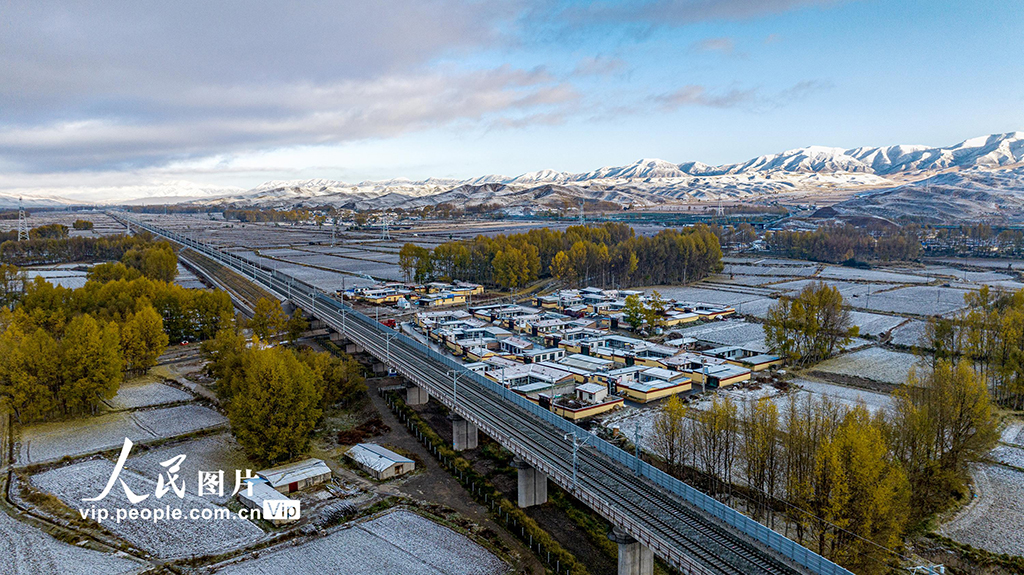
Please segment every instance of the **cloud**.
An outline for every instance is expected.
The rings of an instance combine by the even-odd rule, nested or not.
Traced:
[[[492,121],[496,118],[523,123],[522,118],[571,106],[580,96],[572,86],[553,78],[542,69],[524,70],[503,66],[495,69],[456,73],[448,71],[412,74],[396,74],[362,80],[345,80],[328,84],[244,85],[202,85],[180,93],[174,102],[167,102],[159,114],[144,118],[103,117],[0,128],[0,153],[37,169],[155,165],[175,157],[191,157],[263,147],[333,143],[398,135],[407,131],[442,126],[462,121]]]
[[[715,38],[707,38],[693,43],[690,47],[690,52],[711,53],[715,52],[726,55],[733,55],[735,52],[735,44],[732,38],[726,37],[717,37]]]
[[[573,76],[608,76],[616,74],[626,69],[626,64],[624,60],[617,58],[612,58],[601,56],[589,57],[579,60],[572,73]]]
[[[757,96],[757,89],[733,89],[716,93],[701,85],[688,85],[671,92],[654,97],[653,100],[667,110],[674,110],[682,107],[693,106],[699,106],[717,108],[733,108],[754,102]]]
[[[386,136],[423,127],[504,115],[515,117],[548,112],[574,97],[573,90],[544,71],[482,65],[458,68],[448,63],[489,48],[506,45],[509,23],[517,17],[512,11],[469,0],[392,0],[386,3],[297,1],[284,4],[265,0],[248,3],[222,3],[188,0],[150,5],[124,0],[71,3],[40,0],[6,8],[0,55],[0,163],[27,171],[98,169],[155,165],[171,160],[266,146],[346,141]]]
[[[758,87],[744,88],[733,88],[715,91],[705,86],[693,84],[684,86],[673,91],[652,97],[651,101],[666,111],[673,111],[684,107],[739,108],[755,112],[763,112],[782,107],[803,99],[815,93],[833,88],[832,82],[817,80],[806,80],[774,93],[766,94],[764,90]]]
[[[717,20],[745,20],[807,7],[835,5],[847,0],[654,0],[638,3],[626,3],[607,0],[564,9],[563,14],[565,20],[575,26],[584,26],[597,23],[620,22],[638,23],[653,26],[678,26]]]

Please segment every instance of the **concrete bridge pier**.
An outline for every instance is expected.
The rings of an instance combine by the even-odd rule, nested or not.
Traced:
[[[409,384],[406,390],[407,394],[406,401],[407,405],[421,405],[426,404],[429,400],[429,394],[425,388],[424,388]]]
[[[653,575],[654,556],[652,550],[641,543],[617,527],[613,527],[608,536],[610,540],[618,544],[618,575]]]
[[[478,429],[476,425],[453,413],[450,417],[452,421],[453,431],[453,450],[460,451],[474,449],[478,447]]]
[[[548,499],[547,490],[547,476],[542,472],[534,468],[524,461],[517,457],[512,461],[512,466],[516,468],[518,472],[518,507],[525,508],[546,503]]]

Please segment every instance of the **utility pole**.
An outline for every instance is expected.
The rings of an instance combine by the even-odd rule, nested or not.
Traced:
[[[454,413],[454,408],[457,404],[457,384],[458,378],[463,374],[454,369],[448,371],[448,374],[452,376],[453,388],[453,411]]]
[[[635,422],[635,431],[634,435],[635,441],[635,457],[637,461],[635,472],[637,476],[641,476],[641,450],[642,434],[640,428],[640,424],[639,420]]]
[[[22,198],[19,197],[18,230],[18,241],[27,241],[29,238],[29,231],[26,214],[23,207]]]
[[[565,434],[564,438],[568,441],[571,440],[573,445],[572,460],[573,465],[572,486],[574,490],[577,486],[578,456],[579,449],[587,445],[592,435],[588,435],[582,442],[576,432]]]

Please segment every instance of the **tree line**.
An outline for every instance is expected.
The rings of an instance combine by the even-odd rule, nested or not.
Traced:
[[[310,217],[310,211],[305,209],[281,210],[267,209],[237,209],[229,208],[223,210],[223,215],[226,220],[236,220],[242,222],[299,222],[308,220]]]
[[[30,283],[14,266],[6,265],[0,269],[5,306],[0,311],[0,400],[22,423],[95,411],[101,401],[115,396],[125,374],[140,374],[152,367],[169,342],[212,337],[225,319],[230,319],[234,309],[226,293],[187,289],[144,275],[151,271],[160,275],[162,266],[148,266],[146,253],[157,253],[161,258],[168,252],[162,245],[137,249],[139,257],[125,257],[129,265],[119,262],[95,266],[85,287],[74,289],[53,285],[38,277]]]
[[[632,286],[637,285],[685,283],[698,280],[721,269],[721,249],[718,239],[706,225],[697,225],[678,230],[664,230],[652,237],[636,236],[632,226],[620,223],[606,223],[595,226],[572,226],[563,231],[541,228],[520,234],[477,237],[471,240],[452,241],[439,245],[432,250],[409,243],[401,248],[399,264],[407,279],[419,281],[460,279],[508,288],[519,288],[539,278],[552,277],[568,285]]]
[[[890,550],[899,548],[906,531],[967,493],[968,464],[983,459],[997,440],[996,426],[984,383],[969,365],[941,360],[926,375],[914,376],[894,394],[893,411],[880,410],[873,415],[862,405],[848,407],[814,395],[794,396],[776,403],[770,399],[750,400],[741,404],[717,397],[708,409],[691,409],[673,396],[658,415],[654,425],[654,445],[673,475],[703,485],[722,498],[739,491],[747,493],[751,516],[857,573],[888,573],[894,558]]]
[[[1004,406],[1019,410],[1024,408],[1024,289],[1014,293],[996,293],[985,286],[981,290],[964,294],[966,307],[951,318],[933,317],[928,320],[921,344],[923,348],[930,350],[933,364],[940,360],[967,361],[986,383],[994,399]]]
[[[26,241],[17,241],[17,231],[0,233],[0,261],[18,266],[68,262],[87,262],[120,260],[126,252],[134,248],[142,249],[153,243],[153,239],[147,232],[135,236],[121,235],[94,237],[68,237],[68,228],[59,224],[52,224],[30,230],[30,239]]]
[[[921,244],[918,225],[909,225],[897,228],[857,227],[847,224],[823,226],[813,231],[778,231],[766,233],[765,238],[769,250],[776,254],[792,258],[834,263],[857,261],[900,261],[915,260],[920,256]]]

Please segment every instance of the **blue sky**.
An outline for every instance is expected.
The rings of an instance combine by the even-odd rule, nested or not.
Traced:
[[[0,42],[0,192],[33,192],[93,200],[154,193],[171,186],[252,186],[271,179],[333,178],[353,182],[394,177],[468,177],[489,173],[511,175],[546,168],[578,172],[648,157],[719,164],[813,144],[846,147],[903,143],[947,146],[973,136],[1024,129],[1024,71],[1019,46],[1024,34],[1024,14],[1019,1],[666,0],[590,3],[435,1],[394,0],[382,3],[217,3],[185,1],[149,6],[131,2],[14,2]]]

